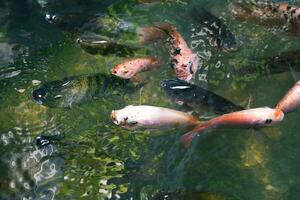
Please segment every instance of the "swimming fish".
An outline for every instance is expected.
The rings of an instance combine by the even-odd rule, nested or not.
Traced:
[[[111,70],[112,74],[121,78],[125,79],[129,79],[133,77],[137,74],[142,71],[147,71],[152,69],[156,69],[162,66],[163,65],[163,61],[161,59],[154,57],[145,57],[141,58],[136,58],[127,60],[117,65]]]
[[[150,26],[146,27],[140,27],[136,29],[136,30],[138,36],[139,42],[143,45],[152,44],[152,43],[164,40],[168,38],[168,36],[165,31],[164,31],[157,27],[153,26]]]
[[[98,54],[105,55],[114,54],[118,56],[124,56],[122,57],[128,56],[132,56],[134,55],[136,51],[141,49],[141,47],[130,45],[120,43],[112,39],[100,35],[92,34],[88,34],[90,35],[85,35],[81,36],[76,40],[82,49],[91,54]]]
[[[111,113],[111,118],[114,124],[119,125],[124,128],[129,129],[143,128],[150,129],[154,129],[161,128],[165,129],[180,128],[192,128],[199,124],[200,122],[198,119],[189,114],[182,112],[166,108],[153,106],[143,105],[136,106],[130,105],[122,109],[118,110],[113,110]]]
[[[197,54],[193,53],[191,49],[189,47],[184,39],[174,26],[169,23],[165,23],[161,25],[157,25],[156,27],[166,32],[169,36],[171,40],[172,53],[171,58],[171,66],[172,68],[175,72],[178,79],[183,80],[189,82],[192,78],[193,76],[196,72],[198,67],[199,61]]]
[[[128,92],[132,92],[139,87],[135,86],[127,80],[121,79],[115,76],[100,73],[95,75],[85,76],[69,77],[62,80],[53,81],[44,83],[41,87],[33,91],[32,95],[35,102],[53,108],[61,108],[72,107],[73,105],[77,105],[93,99],[99,97],[112,94],[120,94]]]
[[[255,128],[259,128],[271,126],[283,120],[285,114],[279,109],[272,109],[268,107],[263,107],[261,108],[257,108],[244,110],[222,115],[212,119],[197,126],[194,129],[182,136],[182,141],[185,147],[189,146],[193,138],[200,133],[201,133],[208,129],[213,129],[231,127]]]
[[[218,18],[205,9],[203,8],[198,9],[194,7],[189,11],[191,17],[197,24],[206,35],[209,39],[210,44],[220,50],[225,51],[232,51],[237,49],[237,43],[234,35],[222,21]]]
[[[300,81],[297,81],[292,88],[288,90],[288,91],[285,95],[278,103],[276,106],[276,109],[279,109],[286,114],[290,112],[294,111],[300,107]]]
[[[187,82],[179,80],[165,80],[161,82],[161,86],[165,92],[172,100],[189,108],[195,109],[201,111],[210,111],[216,114],[224,114],[236,111],[244,110],[244,108],[235,104],[232,102],[212,92],[195,85],[187,83]]]
[[[238,1],[234,1],[232,5],[233,5],[232,9],[231,9],[234,16],[239,19],[249,21],[254,21],[264,25],[285,25],[292,31],[300,28],[300,8],[295,6],[284,3],[276,3],[268,1],[251,0],[247,4],[243,4]]]

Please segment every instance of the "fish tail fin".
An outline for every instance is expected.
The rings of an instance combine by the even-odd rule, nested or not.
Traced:
[[[182,136],[181,135],[181,140],[185,148],[188,148],[189,147],[191,142],[193,138],[196,134],[193,132],[191,131],[187,133]]]
[[[161,30],[162,31],[167,35],[171,37],[173,36],[173,32],[177,30],[176,29],[172,24],[168,22],[164,22],[164,23],[157,25],[155,25],[156,28]]]
[[[181,135],[181,140],[184,146],[187,148],[191,145],[190,144],[194,137],[195,136],[206,129],[211,124],[209,123],[200,123],[199,125],[194,128],[194,129],[187,133],[182,136]]]
[[[152,63],[155,68],[160,68],[163,64],[164,66],[164,60],[161,58],[154,57],[153,59],[153,63]]]
[[[159,28],[155,26],[152,26],[148,27],[141,27],[137,29],[137,32],[140,42],[145,45],[148,44],[162,40],[166,39],[167,38],[167,34],[162,30]]]

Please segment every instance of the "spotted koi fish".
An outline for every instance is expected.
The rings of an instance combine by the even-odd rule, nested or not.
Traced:
[[[235,17],[242,20],[249,21],[255,21],[261,24],[266,25],[285,25],[290,30],[300,29],[300,8],[296,6],[291,5],[284,3],[276,3],[267,1],[251,0],[249,2],[244,4],[239,1],[234,1],[232,5],[232,12]]]
[[[164,24],[156,26],[158,28],[162,30],[167,33],[168,36],[170,37],[171,43],[172,52],[171,57],[171,66],[175,73],[178,79],[183,80],[189,82],[192,78],[193,76],[196,72],[198,67],[199,61],[197,54],[193,53],[193,52],[187,44],[182,35],[178,32],[174,26],[169,23],[164,23]]]

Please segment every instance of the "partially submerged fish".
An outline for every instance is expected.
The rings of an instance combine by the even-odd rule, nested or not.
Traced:
[[[145,57],[143,58],[137,58],[124,61],[124,62],[117,65],[111,70],[112,74],[119,77],[124,79],[128,79],[132,78],[138,74],[139,72],[146,71],[159,68],[163,65],[163,61],[161,59],[154,57]]]
[[[165,31],[164,31],[157,27],[153,26],[149,26],[147,27],[141,27],[137,28],[137,33],[140,43],[145,45],[149,44],[163,40],[167,39],[168,37],[168,36]]]
[[[175,27],[168,23],[164,23],[164,24],[156,26],[157,27],[167,33],[171,39],[172,54],[171,57],[171,66],[175,72],[178,79],[186,81],[190,81],[197,70],[199,62],[199,58],[198,58],[197,54],[193,53],[189,46],[188,46],[186,42],[179,32],[177,31]]]
[[[77,42],[80,46],[83,49],[87,52],[91,54],[99,54],[104,55],[115,54],[118,56],[130,56],[134,55],[136,51],[141,49],[141,47],[131,45],[123,44],[112,39],[99,35],[98,35],[92,34],[94,35],[84,35],[78,38]]]
[[[231,127],[254,128],[259,128],[271,126],[283,120],[285,114],[279,109],[272,109],[268,107],[259,108],[244,110],[222,115],[212,119],[199,125],[189,132],[182,136],[182,141],[184,146],[188,147],[195,136],[203,132],[208,129],[213,129]]]
[[[282,110],[285,114],[290,112],[294,111],[300,107],[300,81],[297,81],[294,86],[290,89],[289,90],[285,95],[278,103],[276,106],[276,108]]]
[[[136,106],[130,105],[120,110],[113,110],[111,113],[111,118],[114,124],[119,125],[124,128],[128,129],[143,128],[150,129],[163,128],[167,129],[174,128],[192,128],[200,123],[198,119],[189,114],[182,112],[166,108],[160,107],[150,106],[144,105]]]
[[[234,1],[232,9],[231,9],[233,14],[236,18],[248,21],[254,21],[264,25],[286,25],[291,31],[295,31],[295,30],[300,28],[300,8],[295,6],[284,3],[276,3],[267,1],[251,0],[249,2],[244,4],[239,1]]]
[[[165,80],[161,82],[161,86],[164,90],[167,95],[176,102],[183,105],[188,107],[194,109],[201,111],[210,111],[216,114],[224,114],[236,111],[243,110],[244,108],[235,104],[232,102],[212,92],[195,85],[187,83],[187,82],[179,80]]]
[[[226,51],[232,51],[237,49],[237,43],[234,35],[233,34],[223,22],[218,18],[205,9],[204,8],[198,9],[194,7],[190,10],[190,12],[191,18],[200,26],[201,30],[205,33],[208,38],[211,45],[221,50]]]
[[[133,92],[137,87],[127,81],[111,75],[99,74],[88,76],[69,77],[62,80],[48,82],[44,83],[41,87],[33,91],[32,95],[34,100],[38,103],[49,107],[56,108],[64,108],[83,103],[87,101],[92,100],[95,98],[105,96],[111,94],[120,94],[128,92]]]

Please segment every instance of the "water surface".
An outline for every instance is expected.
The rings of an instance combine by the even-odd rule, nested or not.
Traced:
[[[0,199],[177,199],[298,199],[300,194],[298,188],[300,182],[299,171],[300,166],[298,145],[300,141],[297,131],[300,127],[299,122],[299,111],[286,116],[284,122],[273,128],[260,130],[250,130],[240,129],[220,130],[205,134],[193,141],[191,148],[185,150],[180,142],[180,136],[185,133],[177,131],[128,131],[115,126],[110,119],[110,110],[119,109],[130,104],[145,104],[185,110],[169,100],[160,88],[160,81],[174,77],[168,64],[158,71],[147,73],[149,81],[139,92],[106,98],[93,99],[69,108],[51,108],[37,104],[32,98],[32,91],[38,88],[46,81],[60,80],[66,77],[110,73],[110,69],[125,58],[114,55],[92,55],[82,50],[76,42],[77,37],[88,32],[102,34],[125,43],[137,44],[137,38],[133,30],[137,27],[158,23],[166,20],[174,24],[201,58],[202,64],[194,82],[245,107],[251,97],[250,107],[267,106],[273,107],[295,81],[289,70],[283,73],[273,74],[267,68],[262,74],[260,69],[263,58],[292,50],[300,49],[299,37],[290,36],[277,27],[269,28],[236,20],[230,15],[227,1],[180,1],[172,3],[137,4],[133,1],[79,1],[49,1],[45,0],[33,1],[4,1],[0,6],[0,145]],[[224,22],[235,35],[240,46],[236,52],[222,52],[210,46],[204,36],[198,34],[201,30],[190,18],[189,11],[193,6],[198,7],[203,6]],[[136,51],[134,56],[156,55],[162,57],[167,64],[169,60],[169,52],[161,42],[147,46],[145,50]],[[72,12],[76,19],[59,24],[51,24],[44,19],[46,14],[64,16]],[[41,135],[51,137],[51,144],[38,148],[36,138]],[[95,17],[104,16],[108,25],[100,29]],[[120,20],[127,26],[123,31],[116,25]],[[286,2],[298,3],[292,0]]]

